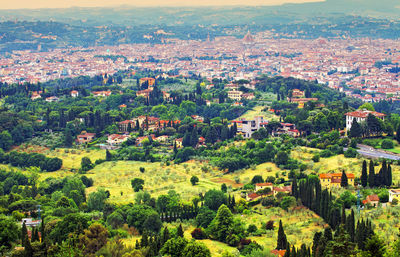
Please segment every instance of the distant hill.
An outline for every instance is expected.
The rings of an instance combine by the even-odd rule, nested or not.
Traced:
[[[164,7],[159,7],[139,8],[128,6],[123,6],[111,8],[78,8],[60,9],[14,10],[10,11],[4,10],[0,10],[0,19],[5,20],[49,20],[63,22],[76,25],[108,25],[112,24],[121,25],[135,25],[139,24],[166,25],[170,26],[179,25],[194,25],[201,24],[208,25],[212,24],[225,25],[248,24],[284,24],[307,20],[311,20],[316,16],[333,16],[354,15],[367,16],[377,18],[381,18],[400,19],[400,0],[328,0],[327,1],[298,4],[286,4],[278,6],[248,7],[186,7],[182,8]]]

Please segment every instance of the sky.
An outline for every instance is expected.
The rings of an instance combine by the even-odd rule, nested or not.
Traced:
[[[277,5],[287,3],[299,3],[323,1],[321,0],[0,0],[0,9],[20,9],[27,8],[31,9],[42,8],[67,8],[75,6],[84,7],[99,7],[123,5],[142,6],[208,6],[212,5],[215,6],[238,5]]]

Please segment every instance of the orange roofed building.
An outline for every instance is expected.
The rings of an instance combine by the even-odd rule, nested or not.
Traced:
[[[320,174],[319,177],[321,185],[328,188],[335,187],[340,188],[341,186],[341,181],[342,173],[335,173],[331,174]],[[355,179],[355,175],[350,173],[348,173],[347,175],[346,173],[348,180],[348,184],[354,186]]]

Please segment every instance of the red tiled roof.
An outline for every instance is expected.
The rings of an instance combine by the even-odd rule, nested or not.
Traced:
[[[350,112],[349,112],[345,114],[346,116],[362,118],[367,118],[368,115],[371,114],[377,117],[385,117],[386,115],[382,113],[379,113],[374,111],[370,111],[356,110],[358,111]]]
[[[254,185],[259,186],[271,186],[274,184],[270,183],[257,183]]]

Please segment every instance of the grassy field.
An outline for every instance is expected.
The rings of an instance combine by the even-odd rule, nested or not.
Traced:
[[[162,194],[166,194],[169,190],[174,190],[179,193],[184,200],[189,200],[194,196],[214,188],[220,188],[220,183],[211,181],[214,177],[223,174],[219,171],[211,169],[206,173],[201,170],[201,167],[207,164],[201,164],[197,162],[190,162],[178,165],[174,165],[166,166],[162,163],[152,163],[132,161],[117,161],[113,162],[106,162],[97,166],[92,170],[87,173],[88,177],[93,178],[95,186],[88,189],[88,193],[95,191],[98,187],[102,187],[110,191],[111,195],[110,199],[112,202],[123,203],[133,202],[135,194],[131,187],[130,181],[134,178],[141,178],[145,180],[144,190],[148,192],[153,196],[157,196]],[[190,179],[193,175],[198,176],[200,182],[195,186],[191,186]],[[144,167],[146,172],[142,173],[139,170],[140,167]]]
[[[248,111],[238,118],[248,119],[252,119],[256,116],[262,116],[267,120],[279,120],[279,117],[274,114],[274,113],[267,111],[266,112],[262,110],[267,106],[257,106],[253,108],[254,109]]]

